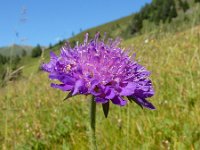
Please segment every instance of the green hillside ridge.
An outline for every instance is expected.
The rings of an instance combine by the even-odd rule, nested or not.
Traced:
[[[32,46],[28,46],[22,45],[13,44],[13,45],[5,47],[0,47],[0,54],[1,54],[5,56],[14,56],[18,55],[21,56],[23,52],[23,50],[25,50],[28,56],[29,55],[31,54],[31,50],[34,48]]]

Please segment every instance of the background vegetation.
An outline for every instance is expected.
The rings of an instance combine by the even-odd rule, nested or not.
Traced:
[[[130,103],[125,107],[119,107],[111,105],[109,117],[105,120],[102,110],[101,105],[97,105],[97,143],[99,149],[181,149],[187,149],[196,150],[200,149],[200,131],[199,127],[200,123],[200,103],[199,99],[200,79],[200,4],[198,0],[190,1],[168,1],[154,0],[151,4],[144,6],[138,13],[104,25],[87,30],[69,39],[71,44],[75,45],[77,40],[82,41],[84,33],[88,32],[93,36],[98,30],[102,33],[107,32],[109,37],[121,36],[124,40],[121,47],[132,48],[130,52],[132,53],[136,52],[138,61],[152,71],[151,78],[155,87],[156,95],[150,101],[157,107],[156,111],[143,110],[134,103]],[[60,46],[65,42],[62,41],[57,44],[44,51],[39,58],[34,58],[30,56],[22,57],[18,63],[9,63],[11,59],[6,57],[0,57],[2,66],[13,66],[10,64],[18,64],[17,68],[24,66],[23,71],[20,76],[24,77],[17,80],[7,81],[7,85],[0,89],[0,149],[89,149],[90,145],[89,136],[89,104],[88,97],[82,96],[78,96],[66,101],[62,101],[66,94],[58,90],[52,89],[49,85],[47,74],[39,71],[39,65],[44,61],[48,61],[50,49],[58,54]],[[139,31],[135,32],[136,17],[141,19]],[[170,11],[166,11],[167,13],[176,12],[177,15],[166,15],[164,9],[168,9],[170,3]],[[153,17],[159,14],[157,20]],[[157,13],[160,11],[164,13]]]

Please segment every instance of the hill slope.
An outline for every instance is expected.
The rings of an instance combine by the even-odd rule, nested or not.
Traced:
[[[134,18],[135,14],[107,23],[87,30],[82,32],[75,36],[68,39],[67,39],[70,43],[72,47],[76,44],[76,41],[82,42],[85,33],[89,33],[90,37],[93,37],[96,32],[100,32],[102,36],[105,32],[109,38],[114,38],[118,36],[124,39],[124,40],[132,38],[139,35],[147,34],[151,33],[155,34],[155,36],[161,33],[162,32],[167,33],[171,32],[172,33],[181,32],[188,29],[192,28],[200,23],[200,3],[194,3],[194,1],[187,0],[188,4],[189,4],[189,8],[184,12],[180,6],[178,1],[175,1],[177,6],[177,17],[172,19],[170,23],[168,22],[162,22],[161,20],[159,25],[155,24],[149,20],[143,20],[143,25],[142,30],[135,34],[134,35],[130,34],[130,27],[132,26],[132,22]],[[63,46],[66,41],[61,41],[55,45],[50,49],[46,49],[43,55],[40,59],[27,58],[27,56],[24,60],[23,59],[21,64],[25,66],[24,71],[26,76],[29,76],[29,73],[32,72],[38,71],[38,65],[35,65],[39,62],[43,62],[43,61],[48,59],[49,57],[49,53],[50,51],[54,51],[55,53],[59,53],[61,46]],[[142,15],[143,11],[137,12],[141,15]],[[158,1],[162,1],[160,0],[155,0]]]
[[[1,54],[5,56],[13,56],[20,55],[18,56],[22,55],[24,49],[25,52],[26,50],[26,52],[29,56],[33,47],[29,46],[27,46],[17,45],[15,44],[7,47],[0,47],[0,54]]]
[[[138,61],[152,72],[151,76],[156,93],[154,97],[150,99],[158,109],[155,111],[143,110],[133,103],[129,103],[126,107],[118,107],[111,105],[110,113],[108,119],[105,119],[100,105],[97,105],[97,144],[99,149],[130,149],[134,147],[136,149],[200,149],[200,131],[199,127],[200,121],[200,103],[198,100],[200,96],[199,90],[200,88],[200,26],[195,26],[198,22],[198,15],[193,18],[195,22],[188,21],[184,21],[185,16],[193,16],[198,10],[192,12],[191,9],[187,13],[183,13],[170,24],[163,24],[157,26],[147,23],[141,33],[132,37],[125,39],[121,46],[124,47],[132,47],[131,53],[136,52]],[[18,81],[11,82],[4,88],[0,89],[0,149],[89,149],[90,144],[89,135],[89,97],[79,96],[71,98],[68,102],[62,99],[68,94],[51,88],[49,84],[47,73],[39,72],[38,69],[42,61],[48,61],[49,57],[49,49],[47,49],[40,59],[35,59],[27,57],[23,59],[21,63],[25,65],[24,74],[24,78]],[[73,44],[75,40],[82,41],[85,32],[89,32],[92,36],[96,31],[108,32],[110,36],[117,36],[127,26],[132,16],[121,19],[118,23],[114,22],[88,30],[68,40]],[[51,49],[57,53],[64,42],[60,42]],[[153,30],[147,29],[148,25],[153,26]]]
[[[200,121],[200,103],[198,99],[200,95],[199,91],[200,87],[200,70],[200,26],[182,32],[174,33],[147,34],[127,40],[122,43],[123,47],[134,47],[135,50],[130,52],[137,52],[137,59],[140,59],[142,64],[152,71],[152,80],[157,94],[151,99],[157,108],[156,111],[143,110],[133,103],[129,103],[128,106],[122,108],[111,105],[110,115],[108,119],[104,118],[100,105],[97,106],[97,143],[99,149],[128,149],[133,147],[137,149],[199,149],[200,143],[199,137],[200,133],[199,127]],[[43,73],[34,73],[26,79],[12,83],[0,91],[1,98],[0,103],[1,108],[0,111],[0,147],[11,149],[68,149],[66,148],[75,149],[89,149],[89,105],[88,98],[83,96],[79,96],[72,98],[68,101],[61,101],[67,94],[51,88],[50,88],[47,74]]]

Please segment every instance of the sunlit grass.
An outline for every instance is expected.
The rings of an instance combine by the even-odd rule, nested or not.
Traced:
[[[99,149],[190,149],[200,149],[200,115],[200,103],[199,99],[200,95],[200,27],[196,27],[191,30],[174,34],[147,34],[123,42],[122,46],[129,47],[133,47],[137,55],[137,59],[152,72],[151,78],[155,87],[156,95],[149,100],[157,107],[156,111],[143,110],[134,103],[129,103],[128,106],[122,107],[111,105],[110,113],[107,119],[105,119],[102,110],[101,105],[97,105],[97,144]],[[47,74],[37,71],[40,60],[34,60],[32,69],[28,67],[25,73],[26,78],[19,81],[9,83],[8,86],[0,90],[0,149],[89,149],[90,144],[89,137],[89,102],[87,97],[83,96],[74,97],[67,101],[62,101],[67,94],[51,88],[50,88]]]

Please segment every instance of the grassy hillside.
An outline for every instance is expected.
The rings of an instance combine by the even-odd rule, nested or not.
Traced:
[[[106,24],[91,28],[87,30],[86,30],[83,32],[70,39],[71,41],[75,40],[82,41],[82,37],[86,34],[84,33],[88,33],[93,36],[97,32],[106,33],[107,36],[110,37],[122,36],[124,31],[125,31],[131,20],[132,16],[131,14],[130,16],[124,17],[121,19],[120,19],[107,23]]]
[[[14,44],[14,45],[9,46],[5,47],[0,47],[0,54],[4,55],[5,56],[14,56],[18,55],[21,56],[23,52],[23,50],[25,50],[28,56],[29,55],[31,54],[31,51],[33,47],[29,46],[23,46]]]
[[[122,42],[122,47],[133,47],[135,50],[130,52],[137,52],[137,59],[152,72],[152,80],[157,94],[151,100],[157,108],[156,111],[143,110],[133,103],[129,104],[125,107],[119,107],[112,105],[108,119],[104,118],[100,105],[97,106],[97,141],[99,149],[189,149],[200,149],[200,132],[199,128],[200,120],[200,102],[198,102],[200,85],[200,70],[200,26],[196,26],[183,32],[171,33],[166,33],[162,32],[158,33],[145,34]],[[66,94],[57,90],[50,88],[47,74],[41,72],[37,73],[33,73],[27,78],[20,81],[10,83],[6,88],[0,90],[0,148],[9,149],[89,149],[89,105],[88,98],[83,96],[74,97],[67,101],[62,101]],[[39,64],[37,59],[34,64]]]
[[[97,105],[97,139],[98,149],[153,149],[157,150],[164,149],[196,150],[200,149],[200,131],[199,127],[200,123],[200,101],[198,101],[200,95],[199,91],[200,87],[200,26],[198,25],[200,21],[200,4],[196,5],[189,3],[191,7],[185,12],[179,11],[179,15],[170,23],[161,23],[157,26],[144,19],[144,26],[140,33],[128,37],[124,36],[126,29],[130,24],[132,15],[107,24],[90,29],[69,39],[73,46],[77,40],[82,41],[85,33],[89,32],[92,37],[98,30],[102,33],[107,32],[108,37],[120,36],[125,37],[121,45],[122,47],[131,48],[130,54],[136,52],[138,61],[152,72],[151,78],[156,92],[155,96],[149,100],[158,108],[154,111],[142,109],[134,103],[130,103],[124,107],[111,106],[109,117],[105,119],[103,114],[101,105]],[[0,149],[63,149],[90,149],[89,118],[89,97],[81,96],[77,96],[72,98],[67,101],[62,100],[68,94],[52,88],[51,89],[47,74],[39,71],[39,65],[44,61],[49,61],[49,53],[50,49],[47,49],[40,58],[24,57],[20,63],[24,66],[23,77],[16,81],[9,82],[7,86],[0,89]],[[50,50],[59,53],[59,49],[65,42],[60,42]]]

